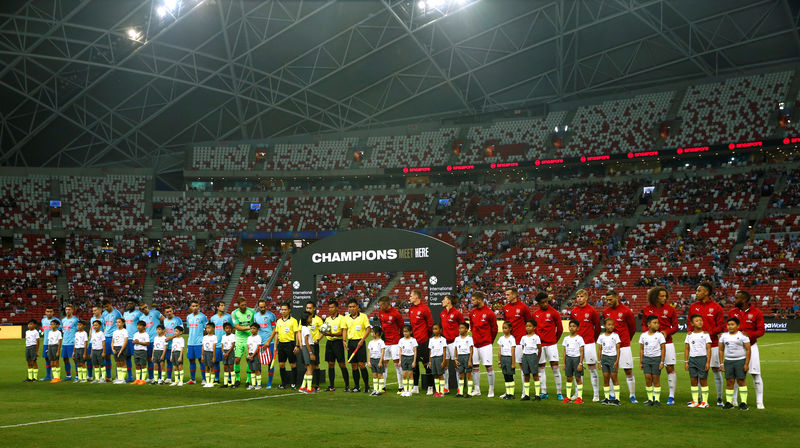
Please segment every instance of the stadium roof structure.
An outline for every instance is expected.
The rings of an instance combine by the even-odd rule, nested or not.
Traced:
[[[0,12],[0,165],[39,167],[155,167],[157,174],[181,171],[187,144],[199,141],[242,140],[310,133],[338,132],[436,117],[477,114],[655,86],[680,80],[707,78],[800,60],[799,3],[791,0],[660,1],[656,0],[581,1],[491,0],[363,0],[315,1],[283,0],[2,0]]]

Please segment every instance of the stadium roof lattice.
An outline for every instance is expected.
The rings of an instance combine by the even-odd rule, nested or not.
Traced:
[[[4,0],[0,5],[0,164],[15,166],[133,166],[155,167],[159,174],[181,170],[186,145],[196,141],[235,140],[354,129],[447,115],[472,114],[566,100],[689,79],[706,78],[800,59],[799,4],[791,0],[662,1],[656,0],[557,1],[513,0],[341,1],[217,0]]]

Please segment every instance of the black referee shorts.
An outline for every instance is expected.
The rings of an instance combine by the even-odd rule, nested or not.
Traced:
[[[360,339],[352,339],[348,341],[348,353],[352,356],[351,363],[366,363],[367,359],[367,356],[365,344],[364,344],[356,351]],[[353,355],[354,351],[356,353]]]
[[[294,340],[289,342],[278,342],[277,348],[278,356],[278,361],[282,363],[288,362],[291,363],[296,363],[296,357],[294,352],[295,344]]]
[[[417,366],[426,366],[430,359],[430,351],[427,340],[426,342],[419,344],[417,348],[417,356],[416,360],[417,362]]]
[[[337,362],[342,363],[346,362],[346,358],[342,339],[337,339],[333,340],[326,340],[325,359],[326,362]]]

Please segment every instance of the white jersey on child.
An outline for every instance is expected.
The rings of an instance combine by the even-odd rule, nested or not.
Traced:
[[[166,344],[166,336],[156,336],[153,341],[153,349],[162,351],[165,350]]]
[[[565,348],[565,356],[570,357],[580,357],[581,352],[580,348],[585,346],[584,340],[581,336],[577,335],[573,336],[569,335],[563,339],[562,344]]]
[[[29,346],[36,346],[38,342],[39,336],[39,332],[36,330],[27,330],[26,333],[26,347]]]
[[[75,333],[74,342],[74,348],[77,349],[85,349],[87,344],[88,336],[86,332],[84,331],[80,331]]]
[[[203,336],[202,343],[202,350],[205,352],[214,352],[216,347],[217,340],[215,335],[207,335]]]
[[[613,332],[609,335],[603,333],[598,337],[597,342],[601,347],[601,354],[607,356],[617,356],[617,345],[622,343],[617,332]]]
[[[302,326],[301,329],[301,340],[303,345],[308,345],[309,347],[315,345],[315,343],[309,326]]]
[[[707,349],[707,344],[711,344],[711,339],[708,333],[704,332],[694,332],[686,335],[685,344],[689,344],[689,357],[699,357],[708,356]]]
[[[184,349],[185,345],[185,341],[182,336],[181,338],[180,336],[172,339],[172,351],[175,352],[180,352]]]
[[[523,355],[528,354],[538,354],[538,348],[541,343],[539,336],[534,333],[533,335],[524,335],[520,340],[519,346],[521,347],[522,353]]]
[[[433,357],[444,356],[444,350],[447,345],[446,339],[441,336],[435,337],[429,339],[428,345],[430,352],[430,356]]]
[[[92,350],[102,350],[105,342],[105,333],[101,330],[99,331],[93,331],[91,338],[91,346]]]
[[[454,341],[455,347],[455,351],[456,355],[470,355],[470,348],[474,346],[473,340],[471,336],[457,336]]]
[[[138,332],[134,335],[133,339],[139,343],[134,344],[134,351],[147,351],[147,346],[140,343],[150,343],[149,336],[146,332]]]
[[[125,345],[125,341],[128,337],[128,332],[124,329],[117,329],[112,334],[112,347],[121,347]]]
[[[747,352],[745,347],[745,343],[749,343],[749,338],[740,332],[731,335],[729,332],[724,333],[719,336],[719,343],[723,345],[724,349],[724,359],[733,361],[734,360],[746,359]]]
[[[516,346],[515,338],[511,335],[507,336],[503,335],[498,339],[498,344],[500,351],[500,356],[512,356],[512,348]]]
[[[368,347],[369,357],[372,359],[380,359],[382,350],[386,347],[385,342],[380,339],[374,339],[369,342]]]
[[[398,344],[401,349],[401,355],[406,356],[414,356],[414,348],[418,346],[416,339],[412,337],[408,338],[408,339],[404,337],[400,339]]]
[[[643,349],[643,357],[661,357],[661,344],[665,344],[666,342],[664,335],[660,332],[656,332],[652,334],[648,332],[640,333],[639,342]]]
[[[226,334],[222,336],[222,340],[221,341],[223,350],[226,351],[230,350],[234,345],[236,341],[236,336],[232,333],[230,334]]]
[[[253,355],[258,349],[261,344],[261,338],[259,334],[255,335],[248,336],[246,344],[248,351],[248,355]]]
[[[48,335],[48,346],[57,346],[62,339],[62,335],[60,330],[51,330]]]

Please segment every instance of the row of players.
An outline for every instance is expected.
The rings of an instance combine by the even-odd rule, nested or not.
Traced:
[[[315,342],[326,336],[326,358],[331,386],[335,378],[335,363],[339,363],[345,382],[346,391],[358,390],[359,377],[363,378],[366,391],[368,374],[366,367],[366,338],[370,332],[368,321],[356,302],[348,303],[349,314],[340,316],[337,302],[332,300],[325,325],[330,330],[321,334],[322,321],[317,315],[313,303],[305,305],[311,319],[310,328]],[[260,351],[265,359],[271,357],[273,339],[277,340],[282,380],[282,386],[295,383],[296,376],[285,370],[286,361],[295,369],[295,357],[300,351],[300,324],[289,315],[289,306],[281,306],[282,319],[276,319],[266,308],[266,303],[260,301],[258,314],[247,308],[242,298],[231,322],[237,331],[235,358],[236,375],[251,329],[246,324],[261,317],[258,329],[263,343]],[[536,296],[537,305],[533,312],[519,300],[514,287],[505,290],[507,301],[503,311],[517,345],[525,334],[526,321],[532,320],[537,323],[535,333],[540,337],[542,349],[538,357],[538,373],[541,379],[541,398],[547,398],[546,363],[551,363],[557,393],[562,401],[558,351],[555,346],[561,335],[562,329],[558,312],[549,305],[549,298],[543,292]],[[433,321],[430,310],[421,300],[421,291],[413,290],[409,296],[411,331],[419,346],[412,368],[412,386],[407,385],[398,345],[403,325],[402,317],[391,305],[388,297],[381,297],[379,315],[386,346],[385,360],[394,362],[402,392],[418,392],[419,366],[430,366],[430,352],[428,341],[433,333]],[[470,314],[475,351],[473,359],[473,395],[479,395],[480,364],[486,366],[490,385],[489,396],[493,396],[494,384],[491,349],[497,335],[496,315],[485,305],[483,293],[477,292],[471,297],[473,308]],[[709,299],[714,286],[705,282],[696,288],[698,301],[690,306],[690,315],[700,315],[711,342],[708,362],[716,380],[718,405],[723,406],[722,365],[719,358],[718,339],[726,326],[721,306]],[[668,373],[669,395],[667,404],[674,404],[676,359],[672,336],[677,330],[677,319],[674,308],[668,303],[669,295],[664,288],[654,288],[647,293],[650,304],[645,310],[645,316],[658,316],[659,332],[665,338],[664,363]],[[617,365],[625,371],[631,402],[636,402],[630,341],[636,330],[635,319],[630,309],[621,304],[616,293],[610,290],[606,295],[607,308],[603,312],[603,317],[613,319],[615,331],[620,339],[620,350]],[[749,337],[752,353],[748,362],[748,371],[754,378],[757,406],[763,409],[763,384],[756,341],[764,332],[763,318],[758,310],[750,305],[750,295],[744,291],[737,291],[735,300],[736,308],[731,314],[742,322],[742,331]],[[571,315],[578,323],[578,333],[590,348],[584,360],[590,373],[594,394],[593,401],[599,401],[599,384],[596,366],[597,360],[594,344],[601,330],[598,313],[588,303],[586,291],[579,291]],[[463,317],[447,297],[441,315],[442,333],[447,343],[446,359],[454,359],[453,344]],[[206,317],[197,312],[197,303],[192,303],[187,321],[189,325],[189,358],[194,382],[194,360],[202,357],[202,334],[193,346],[192,330],[204,328],[197,323]],[[217,362],[222,359],[221,348],[225,316],[224,305],[220,305],[217,314],[213,316],[218,343],[214,358]],[[162,316],[169,344],[174,336],[174,316],[169,308],[165,308],[166,318]],[[355,386],[350,390],[348,373],[345,365],[345,352],[349,352]],[[311,362],[312,391],[319,388],[313,371],[320,362],[316,354]],[[106,354],[110,354],[111,346],[108,327],[104,326],[106,338]],[[105,303],[102,318],[114,313]],[[141,314],[145,317],[154,312],[144,305]],[[443,384],[447,384],[448,369],[444,369]],[[129,304],[126,316],[136,310]],[[168,359],[167,368],[169,379],[172,366]],[[519,365],[522,351],[514,359]],[[439,393],[429,387],[428,394]],[[383,371],[383,385],[388,373]],[[204,377],[206,365],[201,363]],[[643,330],[648,328],[645,320]]]

